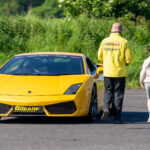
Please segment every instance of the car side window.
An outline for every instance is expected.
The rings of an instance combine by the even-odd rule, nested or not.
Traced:
[[[87,56],[86,61],[91,74],[94,75],[96,71],[96,66]]]

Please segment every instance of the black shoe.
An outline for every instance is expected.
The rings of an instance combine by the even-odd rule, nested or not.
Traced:
[[[104,111],[102,116],[101,119],[101,120],[106,121],[107,121],[110,113],[109,111]]]
[[[113,123],[116,124],[123,124],[123,121],[121,120],[113,120]]]

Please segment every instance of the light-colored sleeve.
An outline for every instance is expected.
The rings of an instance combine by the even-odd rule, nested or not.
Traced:
[[[100,45],[100,47],[98,51],[98,60],[102,62],[103,64],[103,55],[104,45],[104,41],[102,41]]]
[[[125,61],[126,65],[129,65],[131,62],[133,57],[132,54],[130,47],[127,41],[125,44]]]
[[[143,82],[146,77],[146,61],[144,61],[141,72],[140,73],[140,83],[144,83]]]

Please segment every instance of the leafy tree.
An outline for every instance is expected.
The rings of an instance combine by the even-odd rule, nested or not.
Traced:
[[[0,0],[0,14],[2,15],[17,14],[19,7],[18,3],[17,5],[17,0],[12,1],[10,0]]]
[[[49,17],[53,18],[55,17],[59,18],[63,16],[63,12],[62,8],[59,7],[58,4],[57,0],[45,0],[45,3],[44,1],[43,5],[37,7],[32,9],[31,12],[31,14],[36,15],[40,17]]]
[[[112,12],[114,17],[118,17],[128,15],[137,17],[138,16],[144,16],[148,18],[149,17],[148,15],[150,14],[147,14],[149,7],[150,6],[148,1],[146,0],[120,0],[122,1],[118,0],[114,0],[111,4],[111,14]]]
[[[45,1],[43,0],[0,0],[0,14],[3,15],[15,15],[27,13],[32,7],[35,7],[40,5]]]
[[[107,17],[116,17],[129,16],[133,17],[142,16],[149,17],[148,9],[149,7],[150,6],[148,1],[146,0],[81,0],[58,0],[60,5],[62,6],[67,17],[68,16],[73,17],[85,14],[89,16],[100,17],[106,16]]]
[[[61,9],[58,5],[58,4],[57,0],[0,0],[0,15],[20,15],[29,13],[42,17],[62,17],[63,13],[62,7]]]
[[[44,2],[44,0],[18,0],[18,5],[19,3],[20,8],[22,11],[27,12],[32,8],[42,5]]]

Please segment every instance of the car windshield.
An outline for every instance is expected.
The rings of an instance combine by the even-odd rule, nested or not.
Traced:
[[[13,58],[4,65],[0,70],[0,74],[20,75],[47,75],[51,76],[62,75],[84,74],[84,70],[82,57],[81,56],[59,55],[48,55],[42,54],[44,55],[23,55],[17,56]]]

